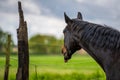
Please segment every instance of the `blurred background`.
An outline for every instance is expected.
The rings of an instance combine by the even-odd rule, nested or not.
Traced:
[[[83,71],[79,71],[81,75],[81,73],[91,73],[95,72],[95,74],[100,74],[96,76],[99,77],[102,73],[103,74],[104,74],[101,69],[95,61],[86,54],[83,50],[77,53],[84,53],[82,54],[76,54],[74,58],[73,57],[73,62],[71,59],[71,64],[64,64],[63,62],[63,58],[61,55],[61,48],[63,44],[63,39],[64,37],[62,32],[66,25],[64,21],[64,12],[66,12],[69,17],[72,18],[76,18],[78,12],[81,12],[85,21],[87,21],[95,23],[104,25],[104,24],[109,26],[118,30],[120,30],[120,5],[120,1],[118,0],[19,0],[20,1],[22,2],[22,5],[24,13],[25,20],[27,21],[28,30],[29,42],[29,50],[31,55],[35,55],[31,59],[32,64],[36,65],[39,64],[41,65],[37,67],[43,66],[43,68],[38,68],[38,73],[41,72],[59,72],[59,70],[57,69],[64,70],[59,74],[66,72],[75,72],[75,75],[78,69]],[[16,55],[17,53],[17,34],[16,29],[17,29],[19,25],[18,4],[18,0],[6,0],[0,0],[0,52],[1,65],[4,69],[4,58],[7,35],[10,34],[12,35],[11,48],[11,53],[13,56],[11,58],[17,59]],[[52,63],[48,67],[49,60],[53,60],[57,55],[58,59],[58,62],[56,58],[55,61],[50,61],[54,63]],[[53,69],[56,67],[52,67],[59,64],[55,64],[60,62],[59,66],[64,66],[61,68]],[[16,68],[17,62],[11,62],[11,65]],[[84,64],[84,66],[80,65],[78,65],[82,67],[76,67],[75,64]],[[106,77],[103,76],[105,75],[102,75],[102,78],[100,77],[100,80],[102,80]],[[45,58],[49,59],[47,63],[40,63],[43,62],[47,62]],[[79,59],[83,59],[83,63],[79,63],[81,60]],[[91,62],[90,64],[94,65],[93,66],[89,65],[89,61]],[[37,60],[38,62],[39,63],[34,62],[34,58],[36,62]],[[14,80],[13,76],[10,80]],[[47,68],[51,66],[50,70]],[[14,72],[16,69],[12,68]],[[0,76],[3,75],[1,71]],[[41,58],[43,60],[38,60]],[[73,63],[77,61],[78,63]],[[76,69],[74,71],[73,67],[74,68]],[[39,57],[36,55],[40,55]],[[12,63],[16,63],[16,64],[12,64]],[[44,79],[40,79],[38,80],[42,80]],[[68,71],[64,71],[67,70],[68,68]],[[84,67],[87,66],[87,68]],[[4,71],[1,69],[0,69],[0,70]],[[85,79],[86,78],[82,79],[85,80]],[[61,79],[64,80],[66,79]]]

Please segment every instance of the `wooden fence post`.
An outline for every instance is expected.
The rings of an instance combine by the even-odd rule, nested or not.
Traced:
[[[19,0],[18,4],[19,18],[19,28],[17,30],[18,46],[18,68],[16,76],[16,80],[29,80],[29,57],[28,42],[28,37],[27,28],[27,24],[25,20],[24,22],[24,17],[22,8],[21,3]]]
[[[10,47],[11,39],[11,35],[8,35],[7,40],[6,53],[6,62],[4,75],[4,80],[8,80],[9,72],[10,60]]]
[[[35,65],[35,79],[38,80],[37,69],[37,65]]]

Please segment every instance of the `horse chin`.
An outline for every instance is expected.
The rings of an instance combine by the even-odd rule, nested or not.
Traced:
[[[69,60],[64,60],[65,63],[69,62],[67,61]]]
[[[64,56],[64,62],[67,63],[70,58],[71,60],[71,56],[65,55]]]
[[[67,63],[69,59],[64,59],[64,62]]]

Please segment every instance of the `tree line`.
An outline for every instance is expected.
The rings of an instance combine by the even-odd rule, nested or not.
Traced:
[[[49,54],[59,54],[61,52],[61,48],[63,43],[62,39],[57,39],[56,37],[49,35],[42,35],[39,34],[35,35],[29,39],[29,45],[30,53],[33,54],[40,54],[44,55]]]
[[[61,38],[59,39],[54,36],[50,35],[45,35],[37,34],[33,36],[29,39],[29,50],[30,54],[38,54],[42,55],[55,54],[60,54],[61,52],[61,48],[63,44],[63,39]],[[7,40],[6,42],[7,38],[7,35],[10,33],[3,31],[0,27],[0,54],[1,54],[5,53],[6,44]],[[16,49],[17,50],[17,45],[14,44],[13,39],[11,41],[11,55],[12,53],[17,54],[17,51],[15,53],[13,49]]]

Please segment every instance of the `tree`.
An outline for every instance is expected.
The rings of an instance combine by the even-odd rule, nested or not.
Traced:
[[[6,34],[8,33],[3,32],[1,28],[0,29],[0,50],[1,52],[4,44],[5,46],[6,41],[6,37],[7,39]]]
[[[60,54],[58,53],[62,50],[60,50],[62,45],[62,43],[61,39],[57,39],[56,37],[49,35],[43,35],[37,34],[39,35],[36,35],[30,38],[29,42],[30,46],[30,53],[44,54]]]
[[[4,52],[5,47],[6,49],[7,37],[9,33],[8,32],[4,32],[0,27],[0,52]],[[11,47],[15,46],[14,45],[14,43],[12,39],[11,40]]]

